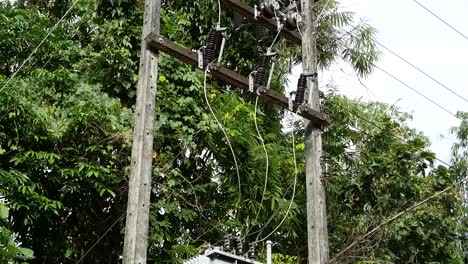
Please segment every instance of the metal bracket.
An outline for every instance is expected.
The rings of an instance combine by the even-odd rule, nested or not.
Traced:
[[[226,41],[229,36],[226,32],[227,28],[225,27],[221,27],[221,26],[218,22],[216,26],[216,31],[222,32],[222,36],[223,38],[222,40],[216,65],[216,67],[219,67],[221,63],[222,58],[224,51]]]
[[[254,91],[254,75],[258,72],[254,71],[250,73],[249,76],[249,91],[253,93]]]
[[[204,52],[203,52],[206,47],[207,46],[204,46],[200,48],[196,51],[197,53],[198,65],[196,66],[200,69],[203,69],[204,67],[203,60],[203,56]]]
[[[277,63],[273,62],[272,65],[269,75],[268,81],[267,82],[266,89],[269,90],[271,85],[271,83],[273,76],[274,71],[276,64]]]

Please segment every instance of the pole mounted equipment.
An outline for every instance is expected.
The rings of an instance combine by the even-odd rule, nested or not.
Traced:
[[[294,10],[290,10],[284,15],[283,16],[283,23],[286,29],[290,30],[291,31],[297,31],[298,29],[298,23],[300,23],[302,17]]]
[[[295,98],[293,103],[294,111],[302,111],[302,109],[308,103],[305,99],[305,95],[307,87],[307,82],[308,78],[316,78],[318,74],[314,73],[302,73],[299,78],[297,86],[297,89],[295,93]]]
[[[275,66],[275,61],[274,63],[273,58],[277,54],[269,49],[266,53],[261,54],[259,58],[256,70],[252,72],[249,76],[249,90],[252,92],[256,91],[257,94],[266,92],[270,87],[273,74]]]
[[[276,0],[263,0],[259,7],[254,9],[260,12],[259,14],[257,13],[256,17],[261,14],[264,17],[268,19],[272,19],[276,17],[281,8],[281,2]]]
[[[330,171],[329,171],[331,160],[331,156],[327,155],[322,155],[320,161],[322,172],[322,180],[328,179],[330,176]]]
[[[198,50],[198,54],[199,68],[202,68],[210,64],[217,58],[216,66],[219,66],[221,61],[224,50],[225,43],[228,36],[226,32],[226,28],[220,26],[219,22],[214,29],[213,27],[209,32],[208,37],[207,44]]]

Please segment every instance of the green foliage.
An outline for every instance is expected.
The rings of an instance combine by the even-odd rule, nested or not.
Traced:
[[[16,247],[17,243],[34,251],[33,263],[76,263],[98,238],[122,215],[126,208],[132,121],[140,46],[143,1],[117,0],[81,1],[38,51],[20,74],[0,95],[0,196],[9,208],[9,218],[1,227],[2,250],[0,256],[10,261],[15,253],[30,258],[31,251]],[[261,202],[265,177],[265,156],[254,126],[254,98],[226,89],[226,84],[208,76],[208,95],[211,105],[229,136],[239,163],[241,182],[240,191],[232,157],[224,136],[204,102],[202,73],[162,53],[160,59],[154,135],[152,202],[150,216],[149,260],[155,263],[177,263],[196,254],[207,244],[220,242],[226,234],[235,235],[251,233],[245,242],[252,242],[272,232],[285,215],[291,197],[295,171],[291,150],[292,134],[282,129],[283,112],[267,104],[259,103],[257,120],[270,156],[269,176],[265,200]],[[407,205],[453,183],[453,170],[433,166],[435,154],[423,150],[428,144],[426,137],[404,124],[411,117],[380,103],[366,104],[332,96],[325,106],[335,121],[324,135],[325,149],[333,157],[332,176],[327,185],[332,253]],[[460,204],[454,191],[405,216],[352,252],[366,261],[424,262],[460,259]],[[14,4],[0,2],[0,86],[4,83],[69,6],[69,0],[56,1],[18,1]],[[372,39],[376,31],[364,23],[359,24],[352,34],[343,34],[341,28],[349,28],[355,19],[352,13],[339,11],[337,1],[320,1],[318,5],[329,4],[318,25],[319,64],[324,68],[341,57],[351,63],[359,75],[368,75],[372,70],[372,63],[379,58]],[[164,1],[161,34],[186,47],[196,49],[205,44],[207,34],[217,21],[217,5],[210,0]],[[289,217],[271,238],[282,245],[274,256],[275,263],[299,263],[306,254],[304,186],[299,184]],[[247,24],[244,31],[231,32],[223,62],[245,76],[253,69],[258,56],[269,44],[256,42],[253,24]],[[85,259],[84,263],[117,263],[122,250],[123,220],[101,240]],[[299,62],[299,49],[281,40],[275,48],[278,52],[278,69],[272,88],[282,93],[290,67]],[[296,123],[295,131],[298,166],[298,183],[304,182],[304,148],[301,125]],[[232,28],[232,12],[223,10],[222,24]],[[342,107],[377,123],[379,129],[345,111]],[[389,135],[394,133],[408,142],[403,143]],[[6,209],[0,207],[0,215],[5,216]],[[348,255],[344,261],[355,261]]]
[[[456,179],[451,171],[442,166],[434,167],[435,154],[425,151],[429,143],[423,135],[409,128],[405,123],[410,117],[393,107],[378,103],[367,104],[354,102],[342,97],[332,97],[326,104],[328,110],[333,117],[341,121],[335,122],[325,134],[325,151],[332,156],[333,163],[331,180],[327,182],[330,242],[332,255],[336,252],[389,218],[413,204],[454,183]],[[357,257],[371,261],[380,261],[422,263],[436,262],[447,263],[462,263],[463,253],[460,249],[462,225],[459,220],[463,213],[457,191],[450,191],[400,218],[393,223],[380,229],[378,233],[365,241],[338,261],[342,263],[354,263]]]
[[[19,247],[15,241],[12,233],[8,225],[9,209],[6,204],[0,203],[0,259],[1,263],[27,263],[23,261],[33,259],[34,254],[32,250],[23,247]]]

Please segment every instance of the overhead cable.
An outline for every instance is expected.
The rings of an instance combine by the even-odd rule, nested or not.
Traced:
[[[207,76],[209,71],[210,65],[209,63],[206,68],[204,72],[204,81],[203,85],[204,93],[205,100],[210,111],[216,122],[222,131],[224,135],[229,147],[233,157],[235,165],[238,182],[239,196],[238,201],[240,207],[241,201],[241,180],[236,156],[231,143],[227,134],[223,126],[216,116],[214,112],[208,99],[207,92]]]
[[[76,0],[64,14],[60,19],[49,31],[46,35],[31,53],[22,63],[19,67],[10,77],[0,90],[0,93],[10,84],[19,72],[38,50],[52,33],[58,26],[68,15],[78,2],[80,0]]]
[[[458,97],[468,103],[468,99],[467,99],[458,93],[454,91],[424,71],[423,70],[407,60],[397,53],[384,45],[378,41],[374,39],[373,40],[373,41],[386,50],[415,69],[438,84],[442,87]]]
[[[422,8],[438,19],[440,21],[449,27],[454,31],[467,40],[468,40],[468,37],[460,31],[443,19],[434,12],[432,11],[428,8],[416,0],[412,0]]]
[[[379,126],[374,122],[373,122],[359,114],[352,111],[338,103],[336,105],[343,110],[347,112],[361,120],[382,131],[384,130],[383,128]],[[408,144],[408,141],[407,141],[401,137],[390,131],[388,131],[389,135],[402,142],[403,143]],[[436,157],[435,159],[437,160],[448,167],[452,166],[447,162],[440,159]],[[367,133],[363,131],[358,129],[360,133]],[[421,150],[425,151],[425,150],[421,148]]]
[[[451,115],[457,119],[462,120],[455,115],[457,114],[455,114],[440,104],[431,99],[423,93],[417,90],[394,75],[382,68],[378,66],[371,62],[370,62],[373,66],[392,78],[400,83],[409,89],[413,91],[424,98],[429,101],[433,104],[437,106],[444,111]]]
[[[365,60],[373,66],[381,71],[387,75],[400,83],[406,87],[424,98],[444,111],[451,115],[457,119],[461,120],[461,119],[457,117],[454,113],[449,110],[433,100],[424,94],[400,79],[393,74],[386,70],[380,67],[374,63],[369,59],[368,59],[364,56],[363,55],[365,54],[360,54],[360,58],[364,59]],[[343,31],[347,34],[351,36],[355,36],[351,34],[351,32],[345,30],[341,30]]]
[[[121,219],[123,219],[126,213],[126,211],[124,211],[120,217],[111,225],[110,226],[98,239],[83,255],[76,263],[77,264],[78,264],[94,249],[99,243],[112,229]]]
[[[255,126],[257,134],[258,135],[264,151],[265,153],[266,164],[265,175],[265,179],[263,191],[260,205],[258,210],[256,214],[255,221],[257,220],[261,210],[264,200],[266,192],[268,182],[269,164],[269,158],[267,150],[265,144],[264,140],[259,130],[257,120],[257,114],[258,100],[259,96],[257,94],[255,102],[254,121]]]

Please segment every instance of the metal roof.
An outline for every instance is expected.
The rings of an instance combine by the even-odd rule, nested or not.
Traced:
[[[200,255],[190,259],[184,262],[184,264],[263,264],[241,256],[234,255],[234,254],[222,251],[220,248],[216,247],[216,248],[207,251],[204,255]]]

